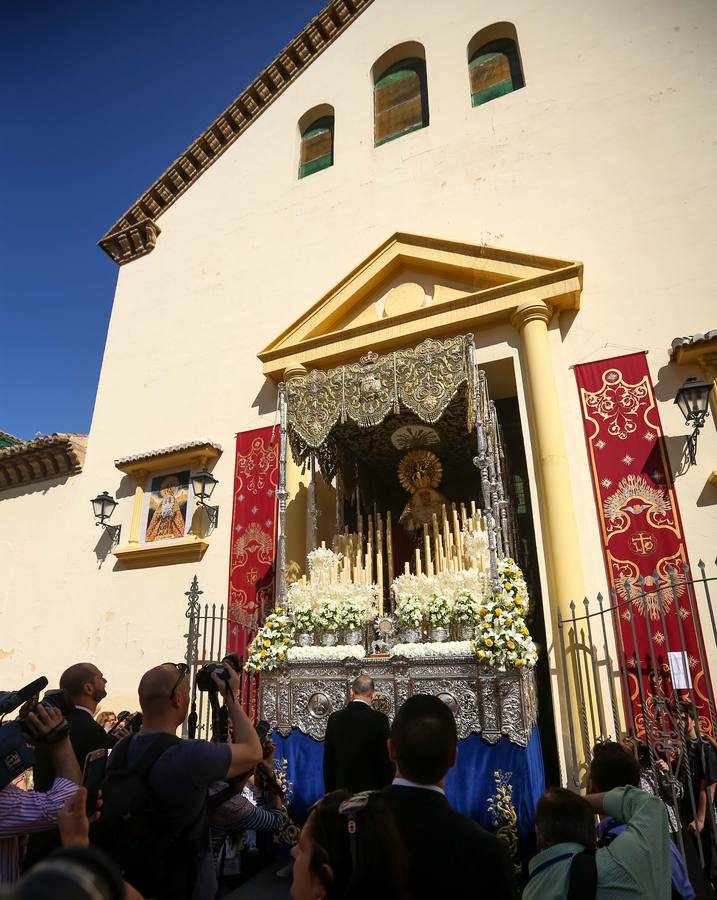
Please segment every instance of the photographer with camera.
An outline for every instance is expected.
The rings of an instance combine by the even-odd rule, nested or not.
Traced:
[[[20,852],[20,841],[25,835],[56,828],[59,814],[66,800],[76,792],[81,780],[81,772],[68,736],[68,731],[63,714],[59,709],[43,704],[36,704],[21,721],[20,727],[26,740],[36,746],[45,748],[53,770],[53,779],[47,792],[24,791],[9,783],[0,790],[0,884],[14,882],[19,876]],[[6,765],[13,764],[9,754],[2,759]],[[15,758],[20,758],[21,749],[15,752]],[[15,722],[3,727],[10,729]]]
[[[262,839],[271,836],[281,828],[287,818],[284,806],[284,795],[274,773],[275,744],[269,739],[270,723],[260,722],[256,729],[263,747],[263,758],[247,779],[236,780],[233,786],[223,782],[216,782],[210,789],[210,817],[212,846],[217,875],[222,886],[235,886],[238,877],[245,879],[272,859],[273,844]],[[259,837],[258,847],[256,840],[250,848],[245,844],[245,834],[251,831],[255,839]]]
[[[210,676],[217,693],[224,699],[234,739],[232,744],[180,739],[175,733],[186,718],[191,697],[187,665],[167,663],[147,671],[139,683],[139,700],[144,719],[142,731],[119,742],[108,760],[107,777],[102,787],[103,803],[101,819],[93,828],[93,839],[106,849],[123,869],[125,879],[144,895],[163,900],[176,898],[211,899],[217,888],[210,843],[207,803],[209,785],[250,773],[262,758],[261,742],[237,698],[241,683],[239,674],[229,666],[222,666]]]

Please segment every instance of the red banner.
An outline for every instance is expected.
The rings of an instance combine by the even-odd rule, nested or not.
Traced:
[[[228,652],[236,652],[245,658],[247,647],[274,601],[277,518],[278,456],[278,431],[268,426],[237,434],[229,573],[228,622],[227,636]]]
[[[696,602],[692,591],[684,535],[659,416],[645,354],[638,353],[576,366],[575,370],[609,585],[617,605],[618,651],[623,650],[636,730],[642,734],[660,724],[655,699],[676,696],[687,698],[690,679],[700,715],[701,731],[711,732],[706,683],[699,650],[701,635]],[[642,706],[642,694],[651,718],[646,724]]]

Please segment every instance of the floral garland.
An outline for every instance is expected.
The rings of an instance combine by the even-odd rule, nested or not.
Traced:
[[[365,648],[361,645],[337,645],[332,647],[309,646],[305,647],[295,646],[290,648],[288,652],[288,660],[292,662],[309,661],[341,661],[347,658],[363,659],[366,655]]]
[[[288,650],[294,645],[294,627],[291,619],[280,607],[276,607],[273,612],[266,619],[264,624],[248,648],[248,658],[244,668],[250,672],[271,671],[286,662]]]
[[[472,655],[471,641],[449,641],[440,643],[404,643],[394,645],[392,649],[393,655],[408,658],[457,657],[464,657]]]
[[[499,591],[489,600],[485,601],[478,611],[480,617],[475,636],[471,644],[479,660],[501,671],[534,667],[537,661],[537,650],[525,622],[529,607],[527,587],[522,571],[512,559],[506,558],[498,561]]]

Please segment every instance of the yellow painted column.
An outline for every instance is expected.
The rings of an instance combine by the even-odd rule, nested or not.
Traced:
[[[286,487],[288,494],[286,514],[286,570],[288,576],[298,565],[299,573],[304,573],[306,564],[306,531],[308,486],[311,478],[308,470],[302,475],[301,468],[294,460],[289,446],[287,446],[286,475]],[[285,370],[283,379],[286,384],[291,378],[306,375],[307,371],[304,366],[298,365]]]
[[[568,460],[548,333],[548,323],[552,315],[552,307],[543,301],[524,303],[513,315],[511,321],[521,335],[521,354],[531,416],[531,436],[537,467],[540,514],[545,545],[553,641],[554,661],[558,676],[554,690],[561,710],[566,766],[572,771],[571,753],[568,747],[571,718],[577,746],[578,761],[583,757],[582,740],[581,711],[574,671],[572,677],[562,669],[557,620],[558,609],[564,620],[571,616],[570,603],[576,603],[578,617],[583,611],[581,602],[585,594],[577,523],[572,495]],[[570,701],[568,708],[565,678],[568,682]],[[579,772],[570,771],[570,775],[579,776]]]
[[[131,523],[130,530],[129,544],[134,545],[139,544],[139,536],[141,521],[141,516],[144,493],[144,485],[149,472],[140,469],[133,474],[136,481]]]
[[[551,306],[541,301],[523,304],[514,314],[511,321],[521,334],[523,359],[528,397],[532,415],[532,440],[539,472],[541,502],[540,507],[548,549],[549,578],[551,582],[551,610],[554,622],[558,607],[564,616],[570,614],[569,605],[571,601],[580,602],[584,596],[584,588],[577,525],[572,496],[567,453],[554,374],[547,326],[552,314]]]

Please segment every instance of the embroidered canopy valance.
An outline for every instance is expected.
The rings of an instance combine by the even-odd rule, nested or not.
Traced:
[[[334,425],[351,419],[364,428],[378,425],[392,412],[398,414],[402,405],[427,423],[434,423],[441,417],[462,384],[468,382],[468,429],[473,430],[475,418],[474,366],[472,360],[473,335],[453,337],[444,341],[428,338],[413,348],[399,350],[380,356],[370,351],[358,361],[329,370],[313,370],[306,374],[289,379],[286,384],[287,422],[293,446],[301,444],[307,450],[319,448],[326,442]]]

